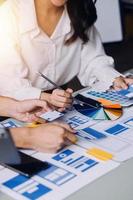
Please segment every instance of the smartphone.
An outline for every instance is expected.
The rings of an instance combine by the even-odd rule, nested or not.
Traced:
[[[21,160],[22,161],[18,164],[4,164],[4,166],[9,168],[10,169],[15,171],[25,176],[26,176],[30,177],[35,175],[43,170],[45,170],[49,168],[51,166],[46,162],[44,162],[39,160],[24,153],[20,152],[18,152]]]

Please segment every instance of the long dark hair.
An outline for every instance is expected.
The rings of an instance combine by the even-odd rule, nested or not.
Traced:
[[[68,12],[71,22],[72,28],[73,26],[74,31],[73,35],[66,41],[66,44],[70,44],[76,40],[78,38],[80,38],[85,44],[89,39],[87,33],[88,29],[94,24],[97,18],[97,15],[95,6],[96,0],[95,1],[91,0],[68,0],[67,3],[67,8]]]

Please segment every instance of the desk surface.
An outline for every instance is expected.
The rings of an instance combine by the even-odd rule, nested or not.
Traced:
[[[106,174],[80,190],[67,198],[65,199],[68,200],[82,200],[80,199],[86,200],[90,199],[91,200],[133,200],[133,158],[121,164],[119,167],[112,171],[107,174]],[[15,200],[10,197],[0,192],[0,200]],[[126,71],[133,74],[133,69],[128,71]]]
[[[82,200],[80,199],[87,200],[89,199],[94,200],[133,200],[133,159],[130,160],[125,162],[121,164],[119,167],[105,175],[88,185],[83,188],[77,192],[65,199],[68,200]],[[13,200],[12,198],[0,193],[0,200]]]
[[[119,166],[119,167],[105,175],[88,185],[76,193],[70,196],[67,200],[82,200],[80,199],[87,200],[89,199],[94,200],[133,200],[133,159],[127,161]]]

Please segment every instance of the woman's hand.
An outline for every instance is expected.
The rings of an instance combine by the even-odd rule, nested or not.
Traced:
[[[12,104],[11,114],[10,112],[10,117],[12,117],[18,120],[26,122],[38,121],[38,117],[40,114],[51,110],[52,109],[48,106],[47,102],[40,100],[34,99],[36,100],[30,100],[18,101],[14,101],[14,107]]]
[[[133,84],[133,78],[126,78],[121,76],[116,78],[114,79],[116,80],[114,80],[112,88],[116,90],[127,89],[129,85]]]
[[[68,140],[72,143],[74,143],[78,140],[77,139],[74,133],[75,132],[69,125],[60,123],[60,124],[51,123],[47,123],[34,128],[28,128],[24,127],[20,128],[15,128],[11,129],[11,133],[14,141],[17,147],[24,148],[29,148],[43,152],[48,153],[54,153],[56,152],[64,146]]]
[[[73,90],[69,88],[67,90],[63,90],[57,89],[53,90],[52,94],[44,93],[42,93],[41,98],[42,99],[46,100],[49,103],[53,106],[55,106],[55,107],[63,109],[68,108],[71,106],[73,100],[72,96]]]

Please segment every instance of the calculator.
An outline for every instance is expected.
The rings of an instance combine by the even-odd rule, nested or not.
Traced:
[[[92,91],[85,91],[82,93],[81,94],[85,96],[96,100],[100,98],[102,98],[115,102],[113,103],[118,103],[122,105],[123,107],[127,107],[133,105],[133,85],[131,85],[127,88],[129,89],[125,89],[118,91],[113,91],[115,90],[105,92],[101,92],[90,90]]]

